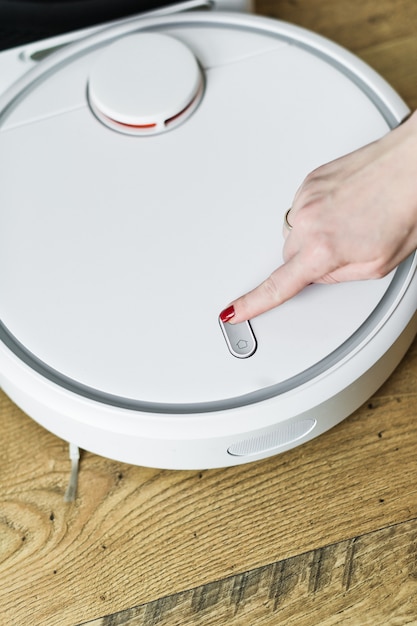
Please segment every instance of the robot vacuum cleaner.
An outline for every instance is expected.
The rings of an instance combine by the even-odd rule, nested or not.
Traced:
[[[408,116],[407,106],[380,76],[345,50],[315,34],[285,23],[243,13],[193,12],[142,19],[137,17],[100,29],[44,57],[3,91],[0,102],[1,320],[0,381],[5,392],[34,420],[61,438],[95,453],[131,464],[178,469],[208,468],[241,464],[285,451],[325,432],[365,402],[396,367],[417,332],[415,253],[384,279],[333,285],[312,285],[283,305],[242,325],[220,324],[219,314],[231,300],[257,285],[282,262],[282,222],[298,186],[312,169],[381,137]]]

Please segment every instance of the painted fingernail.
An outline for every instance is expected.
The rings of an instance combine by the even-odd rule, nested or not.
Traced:
[[[233,318],[235,314],[235,310],[233,304],[225,309],[220,313],[220,320],[224,323],[228,322],[229,321]]]

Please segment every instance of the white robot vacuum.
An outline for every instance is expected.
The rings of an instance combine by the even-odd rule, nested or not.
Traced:
[[[252,15],[198,11],[143,19],[139,16],[98,30],[49,54],[4,89],[0,103],[0,265],[0,380],[2,388],[28,415],[61,438],[95,453],[130,464],[179,469],[230,466],[264,458],[304,443],[340,422],[373,394],[400,361],[416,333],[417,278],[415,253],[384,279],[335,285],[312,285],[285,304],[240,326],[221,325],[218,315],[231,300],[257,285],[282,262],[282,221],[297,188],[310,170],[386,134],[409,114],[406,105],[382,78],[351,54],[323,38],[292,25]],[[20,61],[8,52],[11,67]]]

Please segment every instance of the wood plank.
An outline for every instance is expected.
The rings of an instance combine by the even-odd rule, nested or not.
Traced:
[[[385,0],[378,2],[367,0],[360,2],[334,2],[334,0],[281,0],[257,0],[256,7],[260,14],[284,20],[310,29],[331,39],[356,54],[382,75],[400,94],[412,110],[417,109],[417,3],[409,0]]]
[[[256,0],[256,13],[284,20],[317,32],[358,53],[365,49],[392,41],[414,36],[417,31],[417,4],[411,0],[358,0],[354,1],[342,0],[337,1],[331,0]]]
[[[87,622],[82,626],[113,626],[118,623],[127,626],[241,626],[245,624],[252,626],[275,626],[279,624],[299,626],[399,626],[417,624],[417,520],[405,523],[324,547],[226,579],[221,580],[121,612],[117,615]]]
[[[417,517],[417,496],[415,482],[417,467],[417,435],[416,342],[394,376],[373,399],[343,423],[312,442],[271,459],[241,467],[199,472],[168,472],[125,465],[87,453],[83,454],[77,502],[71,505],[63,502],[69,468],[65,444],[27,418],[2,394],[0,408],[3,437],[0,483],[0,623],[47,623],[72,624],[134,606],[291,557]],[[401,394],[395,393],[400,380]]]
[[[362,50],[360,54],[361,58],[382,75],[402,97],[409,106],[411,110],[417,109],[417,91],[416,87],[417,83],[417,26],[414,34],[394,41],[387,42]],[[403,61],[407,58],[407,62]]]

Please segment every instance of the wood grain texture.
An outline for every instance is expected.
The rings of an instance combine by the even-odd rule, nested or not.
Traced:
[[[77,500],[70,504],[63,501],[70,470],[67,445],[31,421],[4,394],[0,394],[2,441],[0,448],[0,624],[10,626],[73,626],[79,624],[140,626],[198,624],[258,626],[264,624],[397,626],[417,623],[416,589],[417,551],[417,340],[397,370],[371,400],[338,426],[314,441],[271,459],[241,467],[197,472],[174,472],[134,467],[83,452]],[[413,0],[350,1],[346,0],[258,0],[258,11],[301,24],[336,40],[364,58],[393,83],[411,107],[417,106],[417,3]]]
[[[417,519],[417,419],[417,343],[415,343],[402,364],[374,398],[343,423],[312,442],[271,459],[238,468],[192,472],[171,472],[128,466],[86,453],[82,457],[78,498],[74,504],[66,504],[63,500],[69,469],[66,446],[23,415],[3,394],[1,401],[2,432],[0,540],[0,624],[64,624],[73,625],[263,567],[383,529]]]
[[[109,616],[86,623],[85,626],[175,626],[233,626],[252,625],[275,626],[279,624],[299,626],[364,626],[417,624],[417,521],[408,522],[334,544],[226,579],[217,581],[131,609],[117,616]]]
[[[383,76],[400,93],[411,109],[417,108],[417,3],[412,0],[337,0],[256,0],[256,8],[258,13],[287,21],[312,30],[333,40],[359,56]]]

